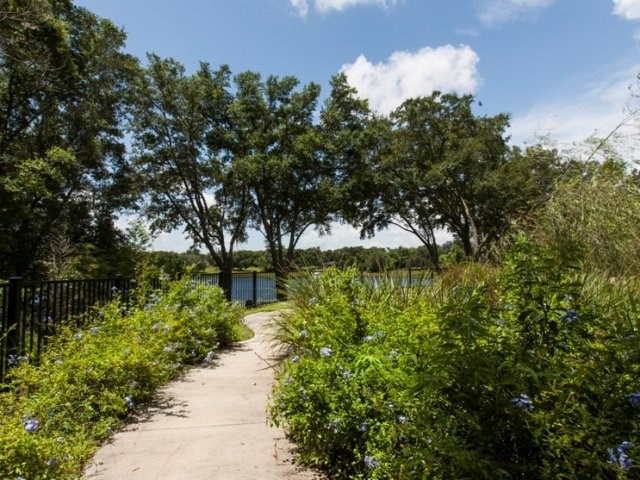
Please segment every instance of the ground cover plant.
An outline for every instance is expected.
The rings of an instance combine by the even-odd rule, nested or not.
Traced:
[[[476,265],[461,267],[436,279],[432,285],[409,289],[392,282],[373,285],[354,270],[326,272],[293,286],[293,311],[276,321],[277,339],[289,350],[271,400],[272,421],[283,426],[299,447],[302,461],[325,469],[335,478],[407,479],[426,478],[525,478],[530,479],[639,478],[640,374],[638,325],[640,281],[632,277],[622,280],[577,268],[581,260],[519,235],[499,268]]]
[[[51,339],[38,365],[23,363],[11,370],[10,381],[0,396],[2,411],[0,418],[0,478],[15,479],[67,479],[80,477],[82,467],[102,441],[130,414],[152,397],[157,387],[174,377],[189,363],[210,362],[217,347],[233,342],[243,335],[242,310],[226,302],[221,290],[216,287],[195,285],[186,280],[171,283],[161,291],[138,297],[147,299],[127,309],[117,301],[100,310],[98,321],[83,330],[69,328]]]

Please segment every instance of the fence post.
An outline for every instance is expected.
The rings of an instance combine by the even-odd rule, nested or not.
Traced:
[[[11,277],[9,280],[7,311],[8,316],[7,323],[7,340],[6,358],[10,355],[19,355],[20,353],[21,324],[20,326],[21,308],[22,277]]]
[[[114,286],[117,290],[117,294],[123,295],[124,294],[123,289],[123,277],[121,274],[117,274],[116,273],[114,282]]]
[[[252,276],[252,293],[253,305],[256,306],[257,304],[257,271],[254,270]]]

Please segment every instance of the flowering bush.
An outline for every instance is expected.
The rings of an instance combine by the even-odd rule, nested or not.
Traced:
[[[100,321],[83,331],[69,329],[50,339],[38,366],[24,362],[11,370],[10,383],[0,397],[3,413],[0,417],[0,478],[55,479],[79,478],[82,467],[97,447],[126,416],[151,397],[157,387],[176,375],[185,364],[197,362],[210,357],[217,344],[233,342],[238,336],[243,311],[226,303],[221,291],[215,287],[199,286],[193,289],[188,281],[174,282],[163,292],[158,292],[123,314],[121,305],[114,303],[107,306],[100,312]]]
[[[638,325],[640,284],[633,281],[615,284],[595,276],[578,276],[551,252],[520,239],[499,269],[473,267],[470,283],[458,271],[456,283],[445,277],[417,291],[392,284],[373,285],[354,271],[329,271],[294,288],[294,311],[277,322],[279,340],[287,345],[290,360],[284,361],[271,404],[272,421],[284,426],[301,450],[301,460],[325,468],[339,478],[404,479],[427,478],[541,478],[640,478],[638,442],[640,411],[640,347]]]

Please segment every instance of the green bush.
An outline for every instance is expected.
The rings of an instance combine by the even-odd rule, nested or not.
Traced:
[[[529,479],[640,478],[636,464],[640,413],[640,376],[638,324],[640,283],[632,281],[614,283],[594,275],[578,275],[564,256],[519,238],[500,269],[474,266],[471,274],[439,279],[430,287],[413,291],[391,283],[376,285],[361,280],[357,271],[330,271],[295,288],[294,311],[277,322],[279,341],[284,341],[290,351],[273,394],[271,411],[274,422],[283,426],[302,451],[301,460],[325,468],[338,478],[406,479],[425,478],[525,478]]]
[[[584,164],[578,173],[568,174],[566,178],[556,186],[550,199],[535,215],[529,228],[532,236],[539,243],[556,249],[562,256],[575,257],[579,252],[584,268],[588,270],[597,269],[611,276],[640,275],[640,257],[636,254],[640,248],[640,185],[638,172],[629,173],[626,165],[616,161],[608,161],[601,164],[595,162]]]
[[[233,342],[241,325],[242,311],[226,302],[219,288],[193,285],[186,281],[171,283],[164,292],[159,292],[125,312],[119,303],[109,304],[99,312],[99,321],[84,330],[67,329],[51,339],[38,365],[23,363],[10,371],[10,381],[1,397],[3,414],[0,418],[0,478],[53,479],[79,478],[82,467],[97,447],[129,413],[152,396],[156,388],[178,374],[185,364],[202,361],[218,345]]]

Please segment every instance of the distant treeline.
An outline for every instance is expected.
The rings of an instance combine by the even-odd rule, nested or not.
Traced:
[[[377,272],[410,268],[423,269],[429,269],[433,268],[429,255],[425,247],[406,247],[390,248],[353,246],[331,250],[322,250],[318,247],[296,250],[294,262],[290,267],[296,270],[303,269],[317,269],[333,266],[339,267],[356,266],[362,271]],[[173,277],[180,274],[190,267],[198,271],[213,271],[217,269],[211,261],[211,256],[192,249],[182,253],[166,251],[149,252],[149,258],[152,264],[168,275]],[[273,267],[270,255],[265,251],[239,250],[234,255],[234,270],[247,270],[272,271]],[[455,260],[462,256],[461,250],[452,242],[447,242],[441,246],[441,253],[444,259]]]

